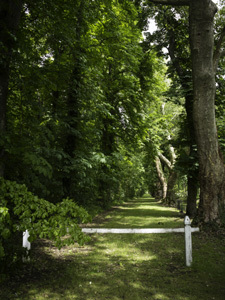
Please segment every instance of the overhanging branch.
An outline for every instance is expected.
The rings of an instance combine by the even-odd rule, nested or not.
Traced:
[[[165,163],[169,170],[172,170],[172,165],[170,161],[162,154],[159,152],[158,153],[158,157],[159,157],[161,161]]]
[[[221,51],[222,46],[225,36],[225,26],[224,26],[221,32],[219,40],[218,40],[214,54],[213,60],[214,68],[214,69],[215,74],[218,66],[219,60],[223,55],[223,51]]]
[[[189,6],[190,2],[190,0],[151,0],[149,1],[155,4],[171,5],[178,6]]]

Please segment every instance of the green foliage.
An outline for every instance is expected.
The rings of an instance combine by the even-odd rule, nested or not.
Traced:
[[[0,178],[0,201],[1,205],[0,210],[0,259],[3,263],[8,257],[12,257],[12,253],[8,253],[14,245],[9,244],[18,242],[9,239],[15,235],[18,231],[22,235],[23,231],[28,230],[30,235],[29,240],[31,242],[38,238],[48,238],[54,241],[57,247],[60,248],[64,245],[68,245],[77,242],[82,245],[87,240],[81,231],[80,224],[90,221],[90,217],[85,209],[79,206],[70,199],[64,199],[56,205],[45,200],[39,198],[28,191],[25,185],[21,185],[11,181],[7,181]]]
[[[20,50],[13,55],[8,104],[8,141],[6,148],[8,158],[6,164],[6,178],[25,184],[33,192],[40,197],[55,203],[66,197],[78,199],[79,203],[89,206],[107,191],[111,178],[115,185],[109,200],[116,199],[116,192],[121,175],[115,167],[120,160],[115,158],[120,156],[120,142],[137,143],[143,132],[146,107],[150,97],[148,93],[154,82],[152,64],[158,65],[155,55],[146,52],[141,43],[142,37],[140,29],[137,25],[139,16],[137,7],[129,1],[76,1],[68,0],[59,2],[50,1],[46,3],[42,0],[38,5],[30,1],[25,5],[18,34],[18,46]],[[101,178],[105,178],[108,183],[104,189],[100,184]]]
[[[160,114],[161,96],[167,89],[164,63],[149,46],[148,41],[143,40],[140,24],[146,22],[144,10],[136,1],[81,0],[51,1],[27,1],[23,9],[16,41],[18,51],[13,51],[10,70],[9,89],[7,104],[7,131],[2,142],[5,150],[5,178],[9,180],[2,183],[5,188],[1,211],[2,226],[1,231],[5,237],[2,241],[2,254],[7,244],[12,244],[17,231],[30,230],[30,241],[38,237],[48,237],[54,240],[58,247],[76,240],[82,242],[82,236],[78,224],[85,220],[86,212],[76,205],[81,205],[93,214],[100,209],[141,194],[148,189],[149,178],[151,171],[147,170],[143,143],[150,139],[155,148],[160,146],[164,137],[163,132],[169,125],[170,113],[165,117]],[[6,251],[11,254],[11,261],[16,260],[18,251],[11,248]],[[61,238],[66,232],[69,227],[69,238]]]
[[[5,255],[4,249],[2,243],[2,239],[7,239],[8,236],[9,238],[10,232],[9,228],[8,230],[8,226],[10,223],[10,216],[8,210],[8,209],[9,208],[1,206],[3,207],[0,207],[0,234],[1,238],[0,243],[0,258],[4,257]]]

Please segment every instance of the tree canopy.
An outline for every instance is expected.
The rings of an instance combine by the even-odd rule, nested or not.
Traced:
[[[225,198],[223,153],[225,148],[224,143],[223,101],[224,97],[224,71],[223,40],[225,33],[223,25],[224,9],[214,18],[216,7],[212,1],[201,0],[197,2],[189,0],[119,1],[64,0],[50,1],[9,0],[0,4],[1,27],[0,32],[0,147],[1,204],[0,209],[0,259],[4,261],[16,259],[18,250],[12,247],[13,240],[17,239],[18,231],[30,230],[32,239],[47,236],[55,240],[59,247],[64,243],[83,242],[84,238],[78,224],[88,221],[91,215],[116,203],[148,192],[153,196],[169,205],[173,205],[181,198],[187,201],[187,213],[204,223],[214,222],[222,224]],[[148,18],[154,18],[158,28],[156,32],[143,36],[143,31],[148,28]],[[62,240],[69,226],[71,238]],[[200,189],[200,206],[196,206]]]

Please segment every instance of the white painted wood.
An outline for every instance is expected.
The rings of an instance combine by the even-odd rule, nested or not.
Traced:
[[[185,233],[185,246],[186,262],[186,266],[190,266],[192,262],[192,249],[191,232],[199,232],[199,228],[191,228],[191,223],[189,217],[186,216],[184,222],[185,227],[183,228],[146,228],[142,229],[116,228],[82,228],[82,232],[85,233],[100,233],[105,234],[103,233],[122,234],[142,234],[163,233]],[[29,233],[27,229],[23,234],[23,247],[27,249],[27,251],[31,249],[31,244],[28,240],[29,236]],[[29,256],[28,259],[22,259],[25,261],[29,260]]]
[[[185,250],[186,266],[190,267],[192,263],[192,247],[191,226],[191,222],[188,216],[185,216],[184,224],[185,226]]]
[[[184,233],[184,228],[154,228],[136,229],[132,229],[120,228],[122,229],[114,228],[82,228],[82,232],[85,233],[104,233],[123,234],[131,234],[129,233],[135,234],[142,234],[161,233]],[[199,230],[199,228],[191,228],[191,232],[198,232]]]
[[[30,236],[28,231],[27,229],[24,233],[23,231],[23,247],[26,248],[28,249],[26,250],[30,250],[31,248],[31,244],[28,240],[29,236]]]
[[[23,240],[22,245],[25,249],[26,248],[27,253],[31,248],[31,244],[28,240],[29,236],[30,236],[28,231],[27,229],[24,233],[23,231]],[[30,261],[30,257],[29,256],[27,257],[23,257],[23,262]]]
[[[160,233],[165,233],[180,232],[184,232],[184,228],[169,229],[155,228],[137,229],[132,229],[120,228],[122,229],[114,228],[82,228],[82,232],[87,233],[103,233],[122,234],[141,234]]]

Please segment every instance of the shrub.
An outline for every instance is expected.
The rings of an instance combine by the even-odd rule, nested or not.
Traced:
[[[80,207],[71,199],[64,199],[60,202],[56,204],[51,203],[43,199],[39,198],[27,190],[25,185],[18,184],[15,182],[5,180],[1,177],[0,182],[0,263],[1,267],[0,272],[5,272],[7,265],[7,268],[17,261],[21,260],[23,250],[21,241],[15,246],[16,241],[15,238],[19,234],[22,240],[22,232],[27,229],[30,235],[29,240],[31,242],[38,238],[48,238],[54,241],[58,248],[77,242],[82,245],[87,238],[82,232],[79,224],[90,221],[90,216],[84,208]]]

